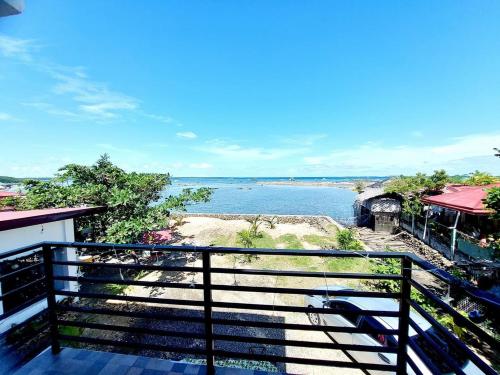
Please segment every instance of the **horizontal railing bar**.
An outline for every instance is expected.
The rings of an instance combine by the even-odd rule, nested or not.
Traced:
[[[44,243],[40,242],[32,245],[26,246],[11,250],[11,251],[4,252],[0,254],[0,260],[3,259],[11,257],[26,252],[38,249],[39,249],[40,253],[42,249],[41,249]]]
[[[2,295],[0,295],[0,301],[4,300],[5,298],[16,293],[17,293],[22,290],[28,288],[32,286],[40,283],[47,280],[46,279],[45,275],[44,277],[34,280],[19,287],[15,289],[13,289],[7,292],[2,293]]]
[[[377,346],[361,345],[339,344],[331,342],[316,342],[297,340],[284,340],[259,337],[238,336],[219,334],[214,334],[213,338],[216,340],[241,342],[248,343],[256,343],[269,345],[302,347],[326,349],[372,352],[397,353],[397,349],[393,348]]]
[[[134,318],[147,319],[167,320],[176,321],[186,321],[194,323],[204,323],[205,321],[204,317],[188,316],[177,316],[169,314],[158,312],[148,312],[126,311],[103,308],[93,308],[85,307],[69,306],[57,305],[56,308],[58,311],[69,312],[75,312],[87,314],[94,314],[103,315],[118,316]]]
[[[27,301],[13,309],[8,311],[1,315],[0,316],[0,321],[21,311],[29,307],[34,304],[43,300],[47,297],[46,293],[44,293],[31,299]]]
[[[416,353],[418,357],[427,367],[431,372],[433,374],[440,374],[442,373],[424,352],[414,341],[410,339],[408,342],[408,344],[412,350]]]
[[[163,287],[183,289],[202,289],[204,285],[200,284],[178,283],[165,282],[161,281],[145,281],[129,279],[104,278],[86,277],[64,276],[54,276],[54,280],[69,281],[76,281],[82,283],[112,284],[123,285],[139,286],[152,287]]]
[[[4,280],[16,275],[32,269],[38,267],[43,266],[43,262],[40,262],[27,266],[4,275],[0,276],[0,282],[3,282]]]
[[[64,265],[85,267],[106,268],[129,269],[141,270],[156,271],[179,272],[202,272],[203,269],[200,267],[179,267],[158,265],[138,264],[110,263],[94,262],[88,263],[90,262],[64,261],[53,261],[53,265]]]
[[[430,345],[434,351],[438,353],[440,358],[453,368],[457,375],[465,375],[460,366],[456,361],[443,350],[439,346],[431,337],[410,318],[409,323],[412,328],[425,340],[426,344]]]
[[[500,342],[499,342],[485,332],[480,328],[440,299],[423,286],[411,278],[409,281],[413,287],[430,299],[454,318],[454,319],[459,325],[464,326],[473,333],[479,338],[487,343],[493,348],[500,348]]]
[[[397,293],[358,291],[351,290],[327,291],[312,289],[281,288],[265,287],[241,286],[227,285],[211,285],[212,290],[235,291],[251,292],[270,293],[293,294],[304,295],[323,295],[327,294],[330,296],[352,296],[378,298],[397,298],[401,295]],[[73,281],[87,283],[112,284],[123,285],[130,285],[152,287],[162,287],[186,289],[194,289],[199,290],[203,289],[203,284],[193,283],[176,283],[157,281],[146,281],[126,279],[85,277],[63,276],[54,276],[54,280],[67,281]]]
[[[347,251],[341,250],[307,250],[299,249],[295,250],[285,249],[238,248],[232,247],[199,246],[187,245],[157,245],[135,244],[90,243],[80,242],[51,242],[41,243],[52,246],[94,249],[129,250],[148,250],[178,252],[202,252],[207,251],[211,253],[217,253],[222,254],[227,253],[265,255],[316,256],[336,257],[345,258],[358,258],[362,256],[366,258],[402,258],[412,253],[404,252]]]
[[[97,293],[73,292],[70,291],[56,290],[54,294],[59,295],[84,298],[106,299],[134,302],[152,303],[161,304],[178,305],[187,306],[202,306],[204,305],[203,301],[195,301],[174,299],[133,296],[120,295]]]
[[[383,298],[387,298],[396,299],[400,298],[400,293],[380,292],[359,291],[346,289],[347,290],[329,290],[307,289],[289,288],[261,287],[247,286],[227,285],[215,284],[210,286],[212,290],[229,291],[250,292],[288,294],[311,295],[320,295],[339,296],[360,297]]]
[[[230,325],[246,327],[254,327],[274,329],[286,329],[308,331],[320,331],[356,333],[377,333],[389,335],[398,334],[398,330],[390,329],[371,330],[369,329],[360,329],[356,327],[317,326],[306,324],[282,323],[237,320],[217,318],[213,318],[213,323],[221,325]],[[205,323],[204,317],[189,317],[172,315],[168,313],[156,312],[152,313],[142,312],[122,311],[104,308],[96,308],[56,305],[58,311],[85,313],[88,314],[93,314],[119,316],[139,318],[165,320],[180,321],[188,321],[196,323]],[[216,311],[213,316],[217,316]]]
[[[58,338],[62,340],[87,343],[100,345],[119,346],[132,348],[137,349],[145,349],[159,351],[163,351],[183,353],[190,354],[197,354],[204,355],[206,350],[202,349],[192,348],[187,348],[163,345],[152,344],[132,342],[126,342],[114,340],[103,339],[80,336],[63,335],[59,335]]]
[[[466,353],[468,358],[486,374],[491,375],[498,374],[490,367],[472,351],[460,340],[459,340],[449,331],[444,327],[433,317],[426,311],[417,303],[414,301],[409,302],[413,308],[423,317],[435,328],[442,334],[452,341],[462,350]]]
[[[398,330],[392,329],[362,329],[355,327],[324,326],[319,326],[308,324],[284,323],[273,322],[251,321],[237,320],[231,319],[213,318],[212,320],[214,325],[220,324],[221,325],[230,325],[248,327],[256,327],[274,329],[280,329],[284,330],[289,329],[295,330],[312,331],[333,332],[356,333],[376,333],[390,335],[398,334]]]
[[[399,317],[399,311],[361,310],[342,309],[320,308],[314,308],[298,306],[276,305],[256,304],[225,302],[212,302],[212,306],[216,308],[224,308],[250,310],[280,311],[285,312],[317,313],[334,315],[354,313],[358,315],[369,316]]]
[[[392,365],[372,364],[368,363],[352,362],[336,361],[306,358],[270,355],[247,353],[236,352],[214,349],[214,355],[229,358],[239,358],[260,361],[278,362],[287,363],[294,363],[308,365],[313,365],[335,367],[350,368],[371,370],[392,371],[396,371],[396,366]]]
[[[211,268],[211,273],[234,274],[251,275],[274,276],[308,277],[315,278],[315,277],[322,278],[332,278],[355,279],[364,279],[387,280],[402,280],[402,275],[384,274],[356,273],[345,273],[323,272],[315,272],[293,271],[269,270],[241,269],[219,268]]]
[[[95,323],[82,321],[76,321],[62,320],[58,319],[57,322],[59,325],[101,330],[107,330],[141,334],[146,334],[163,336],[170,337],[178,337],[187,338],[204,339],[205,335],[203,333],[199,333],[176,331],[167,330],[159,329],[155,329],[143,327],[135,327],[125,326],[106,324]]]

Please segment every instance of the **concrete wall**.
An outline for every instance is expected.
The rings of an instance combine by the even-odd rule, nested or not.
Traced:
[[[0,231],[0,254],[17,248],[44,241],[61,241],[74,242],[74,224],[72,218],[67,220],[59,221],[3,231]],[[21,322],[46,308],[47,304],[45,300],[43,300],[3,320],[0,320],[0,333],[4,332],[16,324]],[[75,249],[65,249],[56,253],[56,258],[60,260],[76,260],[76,253]],[[71,266],[67,267],[59,266],[62,268],[54,270],[59,274],[77,276],[77,266]],[[58,287],[75,291],[77,290],[78,286],[76,282],[62,282]],[[3,306],[0,302],[0,315],[3,314]],[[29,255],[29,252],[18,255],[23,256]],[[1,292],[1,282],[0,284],[0,294]]]

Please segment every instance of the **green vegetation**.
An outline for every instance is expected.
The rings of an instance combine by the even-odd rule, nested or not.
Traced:
[[[248,228],[237,233],[238,240],[237,238],[238,245],[239,244],[243,246],[243,247],[248,248],[254,247],[254,243],[253,242],[254,238],[251,231]]]
[[[24,182],[25,197],[12,200],[8,202],[22,209],[33,209],[63,207],[76,207],[84,205],[105,207],[105,211],[91,217],[83,217],[77,221],[79,233],[87,233],[86,239],[93,241],[102,241],[120,243],[133,243],[139,241],[143,233],[147,231],[162,229],[168,225],[168,220],[171,210],[185,210],[186,205],[197,202],[205,202],[210,199],[212,191],[206,187],[195,190],[185,188],[178,196],[169,196],[160,202],[161,193],[170,183],[170,176],[166,174],[138,173],[128,173],[111,163],[108,155],[103,155],[93,166],[70,164],[61,168],[56,178],[50,181],[28,180]]]
[[[500,220],[500,187],[494,187],[489,190],[486,198],[484,202],[486,207],[493,210],[490,216],[492,220]],[[496,258],[500,258],[500,232],[495,232],[488,238],[489,246],[494,249]]]
[[[421,307],[431,315],[442,325],[454,332],[459,338],[463,339],[465,334],[465,329],[457,325],[452,317],[440,310],[436,304],[435,304],[420,292],[413,288],[411,289],[411,299],[418,303]],[[372,265],[371,272],[379,274],[401,274],[401,261],[398,259],[389,259],[380,259]],[[400,282],[393,280],[379,280],[366,282],[369,286],[378,290],[391,293],[400,293]],[[461,312],[462,315],[466,316],[466,313]],[[389,248],[387,251],[391,251]]]
[[[268,219],[264,219],[264,221],[269,225],[267,226],[271,229],[275,229],[278,219],[276,216],[271,217],[273,218]]]
[[[278,237],[275,241],[278,243],[283,243],[285,244],[287,249],[303,249],[303,245],[302,243],[295,234],[285,234]]]
[[[313,245],[319,246],[320,248],[325,249],[330,248],[328,249],[333,249],[337,247],[337,244],[334,236],[323,236],[315,234],[308,234],[310,235],[305,235],[303,236],[303,240]]]
[[[355,191],[359,194],[360,194],[364,191],[366,187],[364,182],[362,181],[356,181],[354,185],[354,191]]]
[[[485,172],[481,172],[476,170],[476,171],[469,175],[469,176],[464,182],[465,184],[470,185],[480,186],[492,184],[500,181],[499,180],[498,178],[490,174]]]
[[[349,228],[340,230],[336,234],[336,240],[339,249],[344,250],[362,250],[363,248],[362,243],[357,239],[353,230]]]
[[[25,180],[22,178],[18,178],[6,176],[0,176],[0,183],[10,184],[21,183]]]

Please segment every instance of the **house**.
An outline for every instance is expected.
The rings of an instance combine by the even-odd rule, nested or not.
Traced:
[[[0,212],[0,265],[0,319],[2,323],[0,327],[0,334],[16,324],[20,323],[48,307],[47,303],[43,296],[45,292],[44,271],[39,248],[20,256],[15,254],[5,257],[9,251],[45,241],[74,242],[74,219],[86,215],[98,212],[101,208],[85,207],[77,208],[63,208]],[[63,260],[76,260],[76,251],[72,249],[61,249],[56,256]],[[78,268],[69,266],[57,271],[68,276],[76,276]],[[61,287],[73,291],[77,289],[76,282],[59,282]],[[31,286],[28,288],[18,287],[27,284]]]
[[[371,228],[375,231],[379,231],[392,233],[399,227],[399,218],[401,211],[401,201],[400,197],[394,194],[385,192],[382,184],[378,183],[366,188],[364,192],[358,195],[354,204],[354,210],[356,221],[358,226],[366,226]]]
[[[449,237],[450,258],[454,259],[457,251],[467,258],[474,259],[483,259],[494,260],[495,253],[488,247],[487,240],[489,235],[499,231],[499,223],[490,218],[491,211],[484,206],[484,200],[487,195],[487,191],[493,187],[500,187],[500,183],[483,186],[450,185],[446,187],[442,194],[422,198],[422,202],[427,205],[425,228],[427,229],[429,218],[434,223],[435,231],[441,230],[445,232],[445,237]]]

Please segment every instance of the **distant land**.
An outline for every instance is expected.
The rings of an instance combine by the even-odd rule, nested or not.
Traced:
[[[48,177],[35,177],[37,178],[25,177],[21,178],[5,176],[0,176],[0,183],[5,184],[17,184],[21,183],[25,180],[29,179],[40,180],[50,180],[50,178]]]

